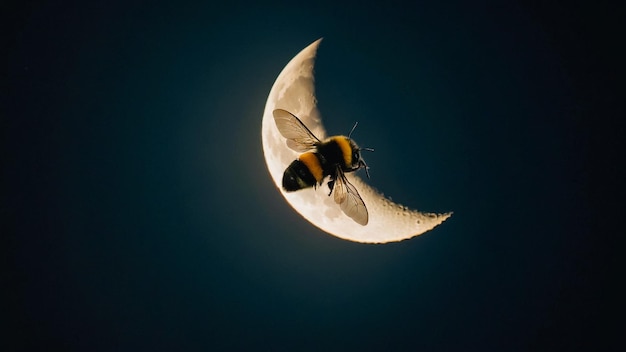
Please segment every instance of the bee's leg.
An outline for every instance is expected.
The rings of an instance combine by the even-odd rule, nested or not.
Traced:
[[[334,187],[335,181],[334,179],[331,179],[327,184],[330,190],[328,195],[329,197],[332,193]]]

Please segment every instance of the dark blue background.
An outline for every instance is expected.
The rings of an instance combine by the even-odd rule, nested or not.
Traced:
[[[614,227],[624,196],[622,189],[624,90],[620,71],[624,5],[544,4],[537,2],[462,1],[404,4],[391,2],[246,4],[237,2],[29,1],[1,5],[6,22],[0,139],[2,163],[1,204],[3,265],[9,269],[2,277],[2,350],[267,350],[594,350],[623,348],[624,319],[616,238],[624,234]],[[263,160],[260,133],[262,113],[269,90],[284,65],[304,47],[323,35],[316,68],[319,105],[329,133],[346,133],[357,119],[356,141],[377,151],[367,155],[373,185],[401,203],[425,211],[455,211],[453,217],[431,232],[408,241],[380,246],[350,243],[321,232],[295,214],[272,185]]]

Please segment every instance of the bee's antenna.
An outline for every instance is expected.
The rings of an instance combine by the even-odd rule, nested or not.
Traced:
[[[370,152],[374,152],[374,149],[372,148],[361,148],[361,150],[369,151]]]
[[[349,139],[351,135],[353,131],[354,131],[358,124],[358,121],[357,121],[352,128],[348,136]]]

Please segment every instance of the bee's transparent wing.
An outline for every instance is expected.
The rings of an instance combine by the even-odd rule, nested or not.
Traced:
[[[296,116],[285,110],[281,109],[275,109],[273,112],[274,119],[277,127],[282,136],[286,138],[288,147],[298,152],[304,152],[314,148],[320,141]]]
[[[334,187],[334,199],[337,204],[339,204],[343,212],[349,217],[359,224],[365,226],[368,222],[368,211],[361,197],[356,189],[347,179],[343,171],[338,166]]]

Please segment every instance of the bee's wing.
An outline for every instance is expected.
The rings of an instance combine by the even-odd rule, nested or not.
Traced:
[[[368,211],[361,197],[356,189],[347,179],[343,171],[338,166],[334,187],[334,199],[337,204],[339,204],[343,212],[349,217],[359,224],[365,226],[368,222]]]
[[[273,114],[276,125],[281,135],[287,139],[287,146],[292,149],[298,152],[304,152],[314,148],[320,141],[296,116],[285,110],[281,109],[274,109]]]

